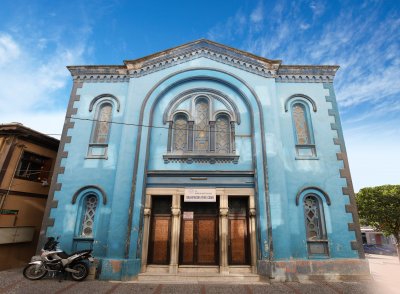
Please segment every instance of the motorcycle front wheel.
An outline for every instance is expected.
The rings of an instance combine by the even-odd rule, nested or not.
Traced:
[[[82,281],[88,276],[89,272],[89,268],[87,264],[83,262],[79,262],[70,267],[74,270],[79,272],[75,273],[71,273],[71,278],[76,281]]]
[[[42,264],[29,264],[24,268],[23,273],[24,277],[31,280],[38,280],[42,278],[47,274],[47,270],[45,268]]]

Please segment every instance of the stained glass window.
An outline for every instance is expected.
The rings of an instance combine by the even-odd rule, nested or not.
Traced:
[[[217,153],[229,153],[230,151],[230,126],[228,117],[225,115],[221,116],[219,116],[216,121],[216,130],[215,134],[216,140],[216,149],[215,149]]]
[[[307,120],[307,113],[304,105],[300,104],[301,103],[297,103],[292,106],[293,119],[296,132],[297,140],[297,144],[301,145],[305,144],[309,144],[313,143],[311,141],[309,128]]]
[[[95,122],[95,127],[93,137],[93,143],[99,143],[99,144],[103,143],[103,144],[108,142],[108,138],[110,127],[110,123],[112,115],[112,105],[108,103],[103,103],[100,107],[98,113],[97,118]]]
[[[97,206],[97,197],[94,195],[90,195],[86,197],[85,202],[85,208],[84,212],[82,225],[81,236],[86,237],[93,237],[93,227],[95,214]]]
[[[322,255],[327,256],[329,253],[328,242],[326,234],[324,215],[323,213],[322,204],[317,196],[310,194],[304,198],[304,210],[307,240],[307,248],[309,256],[317,256]]]
[[[186,117],[182,115],[178,115],[175,119],[173,127],[174,128],[173,143],[173,150],[178,151],[185,151],[187,150],[188,130],[188,123]]]
[[[207,99],[200,99],[196,101],[195,112],[195,140],[194,138],[195,144],[195,151],[205,152],[208,150],[209,140],[209,107]]]
[[[306,222],[307,236],[307,240],[318,240],[323,239],[323,234],[319,201],[317,197],[310,195],[304,198],[304,209]]]

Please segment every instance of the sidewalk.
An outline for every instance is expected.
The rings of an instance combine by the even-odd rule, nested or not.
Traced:
[[[366,254],[366,256],[369,261],[371,274],[375,282],[379,287],[382,292],[380,293],[400,293],[400,265],[399,260],[397,256],[388,256],[382,255]]]
[[[0,293],[72,293],[76,294],[87,293],[138,293],[143,294],[180,293],[184,294],[197,293],[201,294],[210,293],[219,293],[223,294],[228,293],[242,294],[275,293],[308,293],[312,294],[316,293],[329,294],[347,293],[364,294],[400,294],[400,266],[397,257],[393,257],[377,255],[366,255],[370,263],[373,280],[358,282],[330,282],[322,281],[294,282],[280,283],[276,282],[268,283],[244,284],[205,283],[191,284],[153,284],[110,282],[104,281],[92,281],[76,282],[69,280],[59,282],[57,279],[46,278],[38,281],[30,281],[24,278],[22,274],[22,269],[16,269],[0,272]]]

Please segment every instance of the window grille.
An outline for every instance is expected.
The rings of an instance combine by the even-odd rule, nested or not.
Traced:
[[[188,132],[188,125],[187,120],[183,115],[179,115],[175,118],[174,125],[174,134],[173,141],[174,139],[173,145],[173,149],[179,151],[185,152],[187,150]]]
[[[86,197],[85,204],[85,208],[83,218],[81,234],[82,237],[93,237],[93,228],[98,199],[95,195],[90,195]]]
[[[229,120],[225,115],[223,116],[219,116],[216,121],[216,135],[215,133],[216,141],[216,152],[219,153],[229,153],[230,151],[230,127]]]
[[[328,242],[326,234],[325,223],[323,212],[322,204],[318,197],[312,194],[308,195],[304,198],[304,210],[308,251],[309,255],[328,255]]]
[[[195,151],[201,151],[205,152],[208,150],[209,138],[209,107],[208,102],[204,99],[199,99],[196,104],[195,129],[196,130],[195,135]]]

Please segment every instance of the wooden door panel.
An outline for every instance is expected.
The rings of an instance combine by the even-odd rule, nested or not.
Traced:
[[[246,264],[247,234],[247,223],[246,219],[231,219],[229,222],[230,249],[230,258],[231,264],[236,264],[241,265]]]
[[[198,219],[197,222],[197,264],[216,264],[216,252],[217,248],[216,241],[216,219]]]
[[[150,256],[151,258],[150,263],[157,264],[169,264],[169,246],[170,224],[170,217],[152,217],[152,225],[150,247]]]
[[[182,222],[182,227],[181,232],[182,230],[181,249],[182,250],[181,257],[181,263],[184,264],[193,264],[194,262],[194,221],[192,220],[186,220]]]

